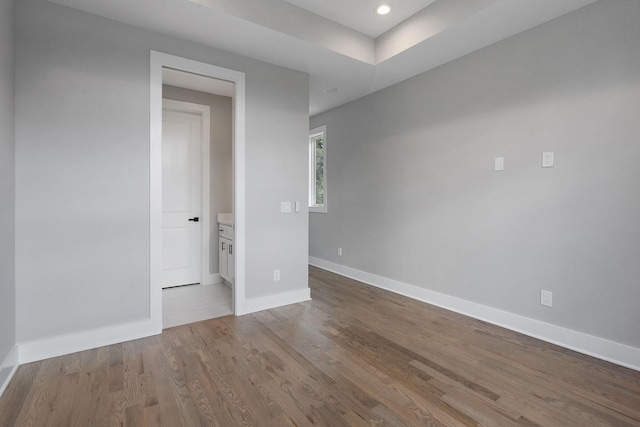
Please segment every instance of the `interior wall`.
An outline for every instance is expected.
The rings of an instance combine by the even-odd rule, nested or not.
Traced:
[[[311,119],[311,126],[328,125],[328,214],[310,214],[310,256],[627,345],[640,347],[639,323],[640,279],[640,199],[639,184],[640,134],[640,1],[614,0],[594,4],[431,71]],[[555,151],[555,168],[541,168],[542,152]],[[540,306],[540,290],[553,291],[553,308]],[[494,172],[494,157],[505,157],[505,171]],[[336,247],[343,247],[343,257],[337,257]]]
[[[254,247],[247,246],[246,281],[254,285],[246,288],[247,299],[259,298],[286,292],[308,289],[308,177],[309,77],[292,79],[290,75],[282,72],[276,67],[270,67],[259,71],[254,69],[253,77],[246,80],[246,89],[254,94],[253,102],[247,102],[246,109],[247,117],[253,117],[255,125],[247,132],[246,167],[246,240],[260,243]],[[302,210],[298,213],[281,214],[281,201],[300,201]],[[273,281],[273,269],[280,269],[280,282]],[[284,229],[292,232],[283,233]]]
[[[210,107],[210,133],[211,137],[210,154],[210,221],[211,225],[210,248],[210,257],[209,272],[213,274],[219,272],[218,259],[217,255],[218,250],[217,213],[232,213],[233,201],[232,192],[233,188],[232,169],[233,158],[232,133],[233,118],[232,113],[232,98],[167,85],[163,85],[163,98],[206,105]]]
[[[0,0],[0,370],[3,363],[16,344],[15,262],[15,172],[14,116],[14,82],[15,60],[14,35],[15,11],[14,0]],[[5,373],[0,371],[0,388],[5,380]]]
[[[41,0],[25,0],[18,3],[16,113],[16,262],[18,341],[22,343],[146,319],[149,315],[149,60],[153,50],[244,72],[246,77],[246,202],[246,237],[246,295],[276,295],[283,292],[307,288],[307,251],[288,253],[284,244],[306,248],[308,237],[307,224],[276,213],[283,193],[289,198],[306,193],[306,182],[288,174],[284,180],[282,170],[296,170],[308,157],[296,147],[307,133],[308,119],[299,110],[308,108],[308,75],[83,13]],[[265,260],[272,260],[274,250],[280,254],[277,261],[284,274],[276,284],[263,274]],[[273,243],[252,230],[265,228],[282,237]]]

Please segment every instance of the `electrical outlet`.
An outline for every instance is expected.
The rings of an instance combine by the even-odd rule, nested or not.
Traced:
[[[554,153],[552,152],[543,152],[542,159],[542,167],[545,168],[549,168],[554,166]]]
[[[273,281],[279,281],[280,279],[280,271],[279,269],[275,269],[274,271],[273,269]]]
[[[339,247],[337,249],[337,255],[341,257],[342,255],[342,249],[343,248]]]
[[[552,292],[543,290],[541,290],[541,302],[540,300],[541,305],[545,306],[552,307]]]

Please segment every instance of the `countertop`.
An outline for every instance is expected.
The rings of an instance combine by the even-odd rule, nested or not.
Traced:
[[[234,217],[232,213],[218,213],[217,218],[217,223],[232,226],[234,225]]]

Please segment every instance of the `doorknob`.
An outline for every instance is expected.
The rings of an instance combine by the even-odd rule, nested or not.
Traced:
[[[188,219],[188,221],[199,222],[199,217],[196,217]]]

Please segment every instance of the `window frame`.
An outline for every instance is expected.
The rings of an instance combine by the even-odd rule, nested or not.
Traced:
[[[309,153],[309,175],[308,179],[309,193],[309,199],[308,204],[310,213],[327,213],[327,143],[327,125],[323,125],[318,127],[314,128],[309,131],[308,149]],[[316,198],[316,147],[315,142],[318,138],[320,135],[324,142],[323,153],[323,176],[322,180],[323,184],[323,203],[318,205]]]

